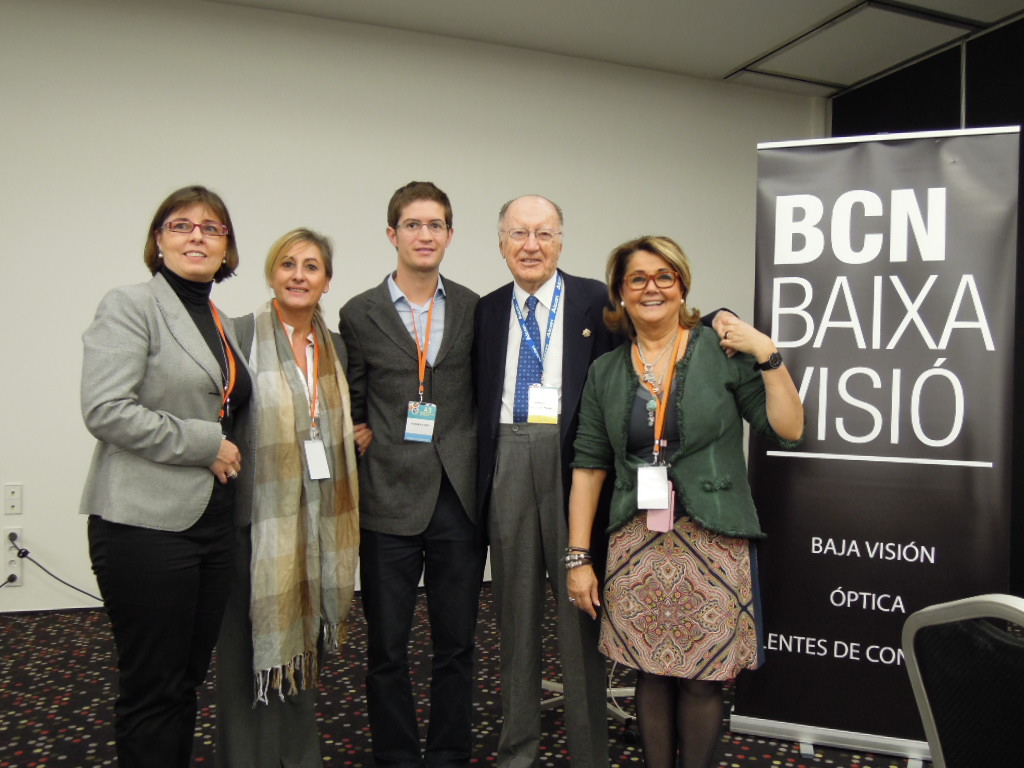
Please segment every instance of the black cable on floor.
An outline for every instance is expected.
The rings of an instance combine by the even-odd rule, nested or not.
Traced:
[[[100,603],[103,602],[101,598],[87,591],[77,587],[56,575],[30,556],[30,551],[15,544],[14,534],[12,532],[11,537],[11,546],[16,552],[19,558],[26,559],[52,578],[64,585]],[[6,581],[0,584],[1,588],[16,580],[12,573]]]

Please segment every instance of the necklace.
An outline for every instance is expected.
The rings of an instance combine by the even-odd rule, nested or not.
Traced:
[[[651,393],[652,398],[646,405],[649,426],[653,427],[654,433],[653,459],[655,464],[660,463],[661,450],[664,446],[663,435],[668,404],[669,394],[672,388],[673,378],[669,376],[664,392],[656,390],[653,382],[644,380],[643,385]],[[682,339],[688,334],[680,327],[676,332],[673,348],[672,360],[676,361]],[[647,368],[646,364],[642,359],[638,342],[634,352],[634,364]]]
[[[639,358],[644,370],[641,380],[648,385],[653,397],[646,404],[648,426],[654,426],[658,405],[658,398],[661,393],[661,385],[664,379],[664,370],[660,377],[655,375],[654,370],[661,362],[670,348],[676,347],[674,343],[679,333],[678,327],[672,341],[668,343],[653,363],[648,363],[638,339],[636,345]]]
[[[667,344],[653,363],[648,363],[638,338],[636,343],[641,363],[644,369],[642,377],[642,381],[653,385],[652,392],[656,395],[660,393],[660,389],[664,376],[664,371],[660,377],[655,375],[654,370],[661,362],[667,353],[669,349],[673,347],[676,338],[679,332],[678,327],[672,341]]]
[[[658,404],[656,397],[652,397],[646,404],[648,426],[654,427],[654,425]]]

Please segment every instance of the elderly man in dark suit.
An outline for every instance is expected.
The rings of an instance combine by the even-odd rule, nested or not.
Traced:
[[[430,182],[411,182],[395,192],[389,205],[387,235],[398,254],[397,267],[382,284],[351,299],[341,310],[340,330],[348,350],[348,377],[354,423],[367,422],[375,439],[359,463],[361,527],[360,564],[361,593],[368,630],[367,700],[375,762],[382,768],[441,768],[466,765],[470,760],[474,637],[485,552],[477,523],[476,480],[476,419],[471,368],[473,317],[478,295],[439,275],[440,264],[452,237],[452,211],[447,195]],[[425,582],[433,646],[430,719],[425,749],[421,749],[407,653],[420,576]]]
[[[527,768],[536,764],[540,734],[542,627],[546,583],[550,584],[558,605],[558,636],[565,695],[565,713],[570,756],[576,768],[602,768],[608,764],[608,734],[605,664],[597,649],[599,624],[571,606],[567,598],[563,560],[567,539],[566,508],[580,398],[590,363],[622,341],[607,330],[602,314],[609,298],[604,283],[569,275],[556,268],[562,247],[563,218],[559,206],[541,196],[525,196],[506,203],[499,215],[499,248],[515,280],[479,300],[475,324],[474,362],[479,408],[479,457],[478,486],[482,513],[486,514],[491,550],[491,570],[500,637],[503,720],[497,759],[499,768]],[[596,541],[590,549],[600,559],[605,545]],[[603,525],[594,525],[595,538],[603,537]]]

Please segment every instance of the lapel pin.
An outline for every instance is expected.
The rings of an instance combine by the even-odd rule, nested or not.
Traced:
[[[589,338],[591,336],[591,332],[589,328],[585,328],[582,332],[582,336],[585,338]]]

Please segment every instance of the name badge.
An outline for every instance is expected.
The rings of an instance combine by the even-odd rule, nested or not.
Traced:
[[[423,403],[416,401],[409,401],[408,410],[404,439],[408,441],[423,442],[431,442],[437,413],[437,405],[432,403]]]
[[[667,465],[653,466],[649,465],[639,467],[637,473],[637,489],[638,509],[651,510],[659,510],[668,508],[670,500],[670,485],[667,474]]]
[[[310,479],[317,480],[330,478],[330,471],[325,446],[321,440],[306,440],[304,443],[304,448]]]
[[[647,510],[647,528],[652,531],[665,533],[673,529],[674,523],[675,490],[670,491],[670,498],[668,507],[664,509],[651,509]]]
[[[559,390],[555,387],[545,387],[538,384],[532,384],[528,390],[528,415],[527,422],[532,423],[539,423],[556,424],[558,420],[558,398]]]

